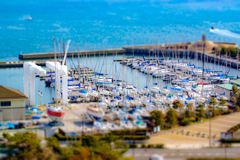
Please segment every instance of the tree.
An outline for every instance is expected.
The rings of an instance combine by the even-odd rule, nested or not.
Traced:
[[[174,101],[173,104],[173,108],[176,109],[180,109],[180,114],[181,114],[183,107],[184,109],[184,104],[181,103],[180,100],[179,101],[178,99]]]
[[[225,99],[221,98],[219,102],[219,104],[222,108],[223,110],[223,106],[226,106],[227,101]]]
[[[171,108],[167,111],[166,118],[166,122],[167,124],[170,128],[176,126],[178,122],[177,120],[178,116],[176,111]]]
[[[214,98],[216,97],[212,97],[209,102],[209,114],[211,112],[212,113],[212,117],[214,117],[216,114],[215,109],[215,105],[217,105],[218,104],[216,99]]]
[[[185,126],[192,124],[191,123],[189,119],[187,118],[183,118],[181,122],[182,125]]]
[[[189,111],[193,110],[193,103],[188,103],[187,108]]]
[[[35,134],[31,132],[27,131],[24,133],[16,133],[12,136],[11,136],[8,134],[3,134],[4,138],[5,138],[11,143],[6,144],[7,151],[9,156],[11,156],[11,159],[22,159],[26,160],[37,159],[42,159],[44,156],[46,160],[50,158],[50,151],[47,155],[47,152],[42,152],[48,150],[43,150],[40,146],[40,142],[36,134]],[[14,156],[11,155],[13,154]],[[12,152],[9,152],[10,151]]]
[[[206,116],[206,112],[204,108],[205,106],[203,104],[199,104],[196,108],[196,116],[200,119],[207,117]]]
[[[237,94],[239,90],[236,84],[233,84],[232,89],[233,95]]]
[[[96,145],[99,141],[99,140],[96,136],[90,135],[85,135],[82,139],[82,146],[90,147]]]
[[[165,123],[162,112],[157,110],[153,110],[155,111],[150,112],[150,121],[155,123],[155,126],[161,126],[159,127],[164,128],[165,124]]]

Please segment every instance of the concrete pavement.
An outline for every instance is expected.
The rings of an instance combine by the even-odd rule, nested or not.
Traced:
[[[130,150],[123,155],[129,157],[133,157],[136,159],[134,160],[148,160],[151,155],[157,154],[163,156],[164,160],[186,160],[187,158],[196,157],[212,157],[210,158],[218,157],[225,157],[225,156],[233,158],[240,157],[240,148],[205,148],[201,149],[149,149],[149,152],[147,153],[146,149],[134,149],[134,157],[133,155],[133,149],[128,149]]]

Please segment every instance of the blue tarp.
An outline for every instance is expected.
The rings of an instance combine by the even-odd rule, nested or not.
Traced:
[[[225,95],[225,91],[224,93],[218,95]]]
[[[192,97],[188,97],[188,98],[185,99],[187,100],[193,100],[193,98]]]
[[[38,116],[32,116],[32,119],[40,119],[42,117]]]
[[[87,91],[85,90],[81,90],[77,92],[81,93],[87,93]]]
[[[140,120],[141,120],[141,118],[138,114],[137,119]]]

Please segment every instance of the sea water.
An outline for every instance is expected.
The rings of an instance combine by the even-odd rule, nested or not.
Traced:
[[[69,50],[77,50],[77,45],[82,50],[117,48],[128,45],[166,44],[171,43],[193,42],[201,39],[201,36],[204,32],[207,40],[215,41],[232,42],[240,44],[240,40],[236,38],[220,35],[209,32],[209,28],[213,26],[216,28],[227,30],[236,33],[240,32],[239,26],[240,2],[220,0],[221,1],[195,1],[177,0],[167,1],[163,0],[159,1],[127,1],[111,0],[99,1],[95,0],[85,1],[81,0],[71,1],[59,0],[25,1],[14,0],[10,1],[0,1],[0,54],[1,52],[0,61],[17,61],[19,53],[28,53],[53,52],[53,37],[55,37],[57,44],[57,50],[62,51],[62,43],[71,38],[71,43]],[[0,69],[0,84],[21,90],[23,92],[23,68],[8,68],[6,69]],[[138,78],[136,80],[136,71],[126,67],[122,67],[118,62],[116,64],[120,80],[123,72],[129,83],[136,84],[137,81],[140,87],[145,86],[149,81],[146,75],[141,73],[137,74]],[[100,56],[99,60],[92,57],[92,63],[88,58],[88,67],[95,67],[94,63],[99,62],[98,66],[102,66],[108,74],[112,74],[111,68],[115,65],[112,61],[114,57],[110,56]],[[39,90],[43,92],[44,96],[44,103],[49,102],[54,94],[53,89],[45,88],[43,83],[36,77],[36,92]],[[236,76],[238,71],[231,69],[229,73]],[[71,67],[71,59],[68,58],[68,66]],[[77,64],[77,59],[73,57],[73,61]],[[209,64],[208,68],[213,68],[213,64]],[[104,66],[103,59],[108,59]],[[121,58],[124,56],[120,55],[114,58]],[[220,69],[225,71],[224,65]],[[34,19],[29,21],[29,16]],[[152,84],[156,79],[151,79]],[[38,101],[36,93],[36,102]],[[198,65],[201,66],[201,61]]]

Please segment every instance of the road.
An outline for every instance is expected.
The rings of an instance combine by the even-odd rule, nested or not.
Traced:
[[[164,157],[164,160],[186,160],[187,158],[194,157],[212,157],[210,158],[219,157],[225,157],[225,148],[205,148],[201,149],[149,149],[149,153],[146,152],[146,149],[134,149],[134,156],[135,160],[148,160],[150,156],[156,154],[160,155]],[[226,148],[226,153],[227,157],[231,157],[232,158],[236,157],[240,157],[240,148]],[[130,150],[123,155],[132,157],[133,153],[133,151],[132,149],[128,149]]]

